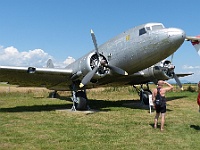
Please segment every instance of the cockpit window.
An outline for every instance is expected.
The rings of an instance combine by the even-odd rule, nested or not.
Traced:
[[[146,27],[147,30],[151,30],[151,28],[150,27]]]
[[[153,25],[152,28],[152,30],[155,30],[161,29],[165,28],[161,25]]]
[[[140,36],[146,33],[146,32],[145,28],[143,28],[139,30],[139,36]]]
[[[150,31],[154,31],[157,30],[166,28],[162,25],[164,24],[155,24],[151,23],[153,24],[147,24],[142,28],[139,30],[139,36],[140,36]]]

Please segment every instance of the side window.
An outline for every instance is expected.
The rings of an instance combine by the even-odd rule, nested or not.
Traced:
[[[139,36],[140,36],[146,33],[146,32],[145,28],[143,28],[139,30]]]
[[[151,28],[150,27],[146,27],[147,30],[151,30]]]

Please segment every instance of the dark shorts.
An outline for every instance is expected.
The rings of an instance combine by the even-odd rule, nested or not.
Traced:
[[[157,107],[156,108],[156,113],[166,113],[166,104],[165,106]]]

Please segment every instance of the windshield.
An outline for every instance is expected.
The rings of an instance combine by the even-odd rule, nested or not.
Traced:
[[[153,25],[152,28],[152,30],[155,30],[161,29],[165,28],[161,25]]]

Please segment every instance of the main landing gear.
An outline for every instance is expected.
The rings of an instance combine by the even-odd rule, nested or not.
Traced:
[[[72,98],[73,105],[71,109],[72,111],[81,110],[88,110],[90,109],[88,105],[88,100],[86,95],[86,91],[85,89],[81,90],[79,90],[77,91],[75,87],[75,86],[74,84],[72,90],[71,88],[72,92],[72,95],[71,100]],[[50,93],[49,96],[51,98],[56,98],[58,94],[57,91],[54,91]]]
[[[57,95],[57,91],[54,91],[50,93],[49,96],[51,98],[56,98],[58,94]]]
[[[86,91],[85,89],[83,90],[76,91],[75,85],[73,85],[72,90],[72,99],[71,97],[73,104],[73,105],[71,109],[72,111],[81,110],[87,110],[89,109],[87,96],[86,95]]]
[[[149,105],[149,95],[152,95],[152,93],[149,89],[148,83],[146,84],[147,88],[145,89],[143,88],[143,84],[142,84],[140,89],[138,88],[134,85],[133,86],[136,90],[137,91],[140,98],[140,100],[143,104],[148,105]]]

